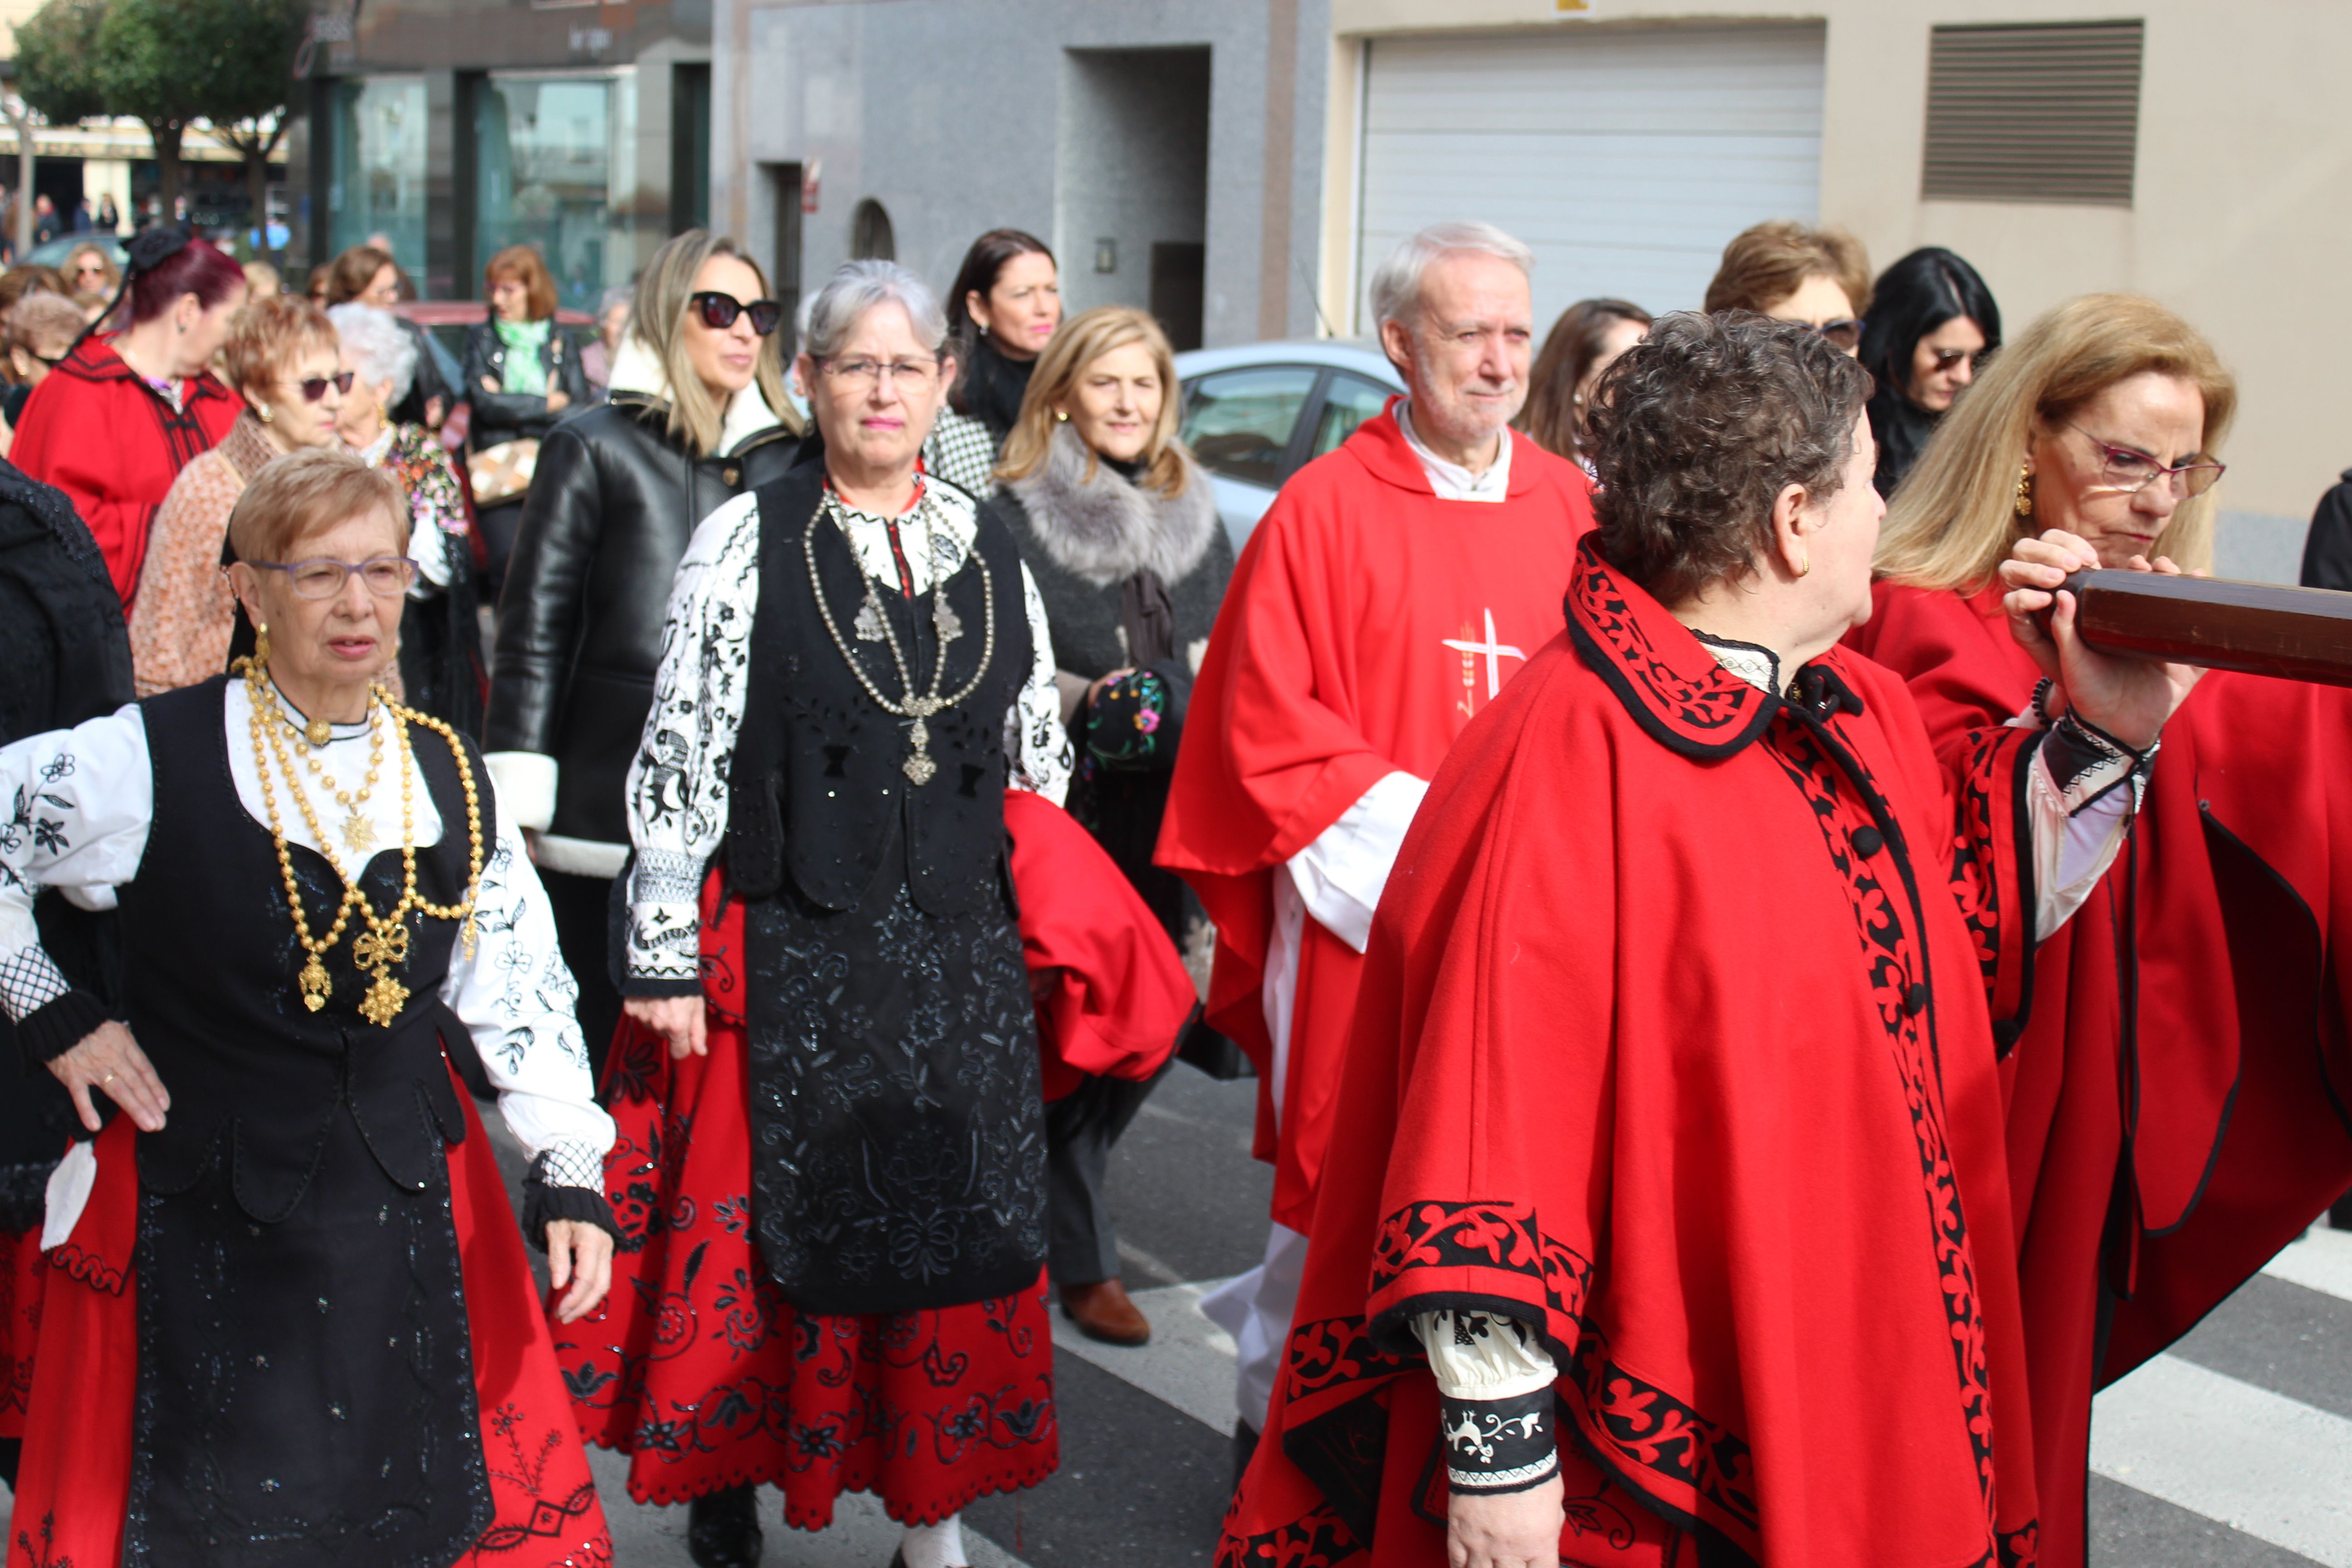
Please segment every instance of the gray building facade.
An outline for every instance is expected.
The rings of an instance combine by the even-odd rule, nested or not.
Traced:
[[[1055,248],[1068,311],[1117,302],[1153,310],[1182,348],[1314,333],[1330,24],[1328,0],[714,0],[710,214],[715,223],[743,238],[793,297],[853,255],[889,255],[944,289],[973,237],[992,226],[1024,227]]]

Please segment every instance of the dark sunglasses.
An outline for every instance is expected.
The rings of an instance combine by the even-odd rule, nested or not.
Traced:
[[[1804,323],[1822,336],[1841,351],[1851,353],[1858,347],[1864,330],[1864,321],[1856,319],[1843,319],[1815,324]]]
[[[705,325],[715,331],[730,329],[740,314],[748,312],[753,331],[761,338],[772,334],[782,321],[782,306],[777,300],[764,299],[745,302],[723,292],[708,290],[692,293],[688,299]]]
[[[302,379],[296,384],[302,393],[306,402],[316,403],[322,399],[330,384],[333,385],[340,395],[346,395],[351,392],[355,377],[355,372],[344,371],[331,377],[314,376]]]
[[[1964,360],[1968,362],[1972,371],[1979,369],[1991,351],[1930,350],[1934,359],[1933,373],[1945,373],[1950,371]]]

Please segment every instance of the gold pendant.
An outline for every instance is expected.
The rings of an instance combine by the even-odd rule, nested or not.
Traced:
[[[308,721],[303,732],[305,740],[314,747],[324,747],[332,740],[332,730],[331,724],[327,721],[314,719]]]
[[[354,943],[353,953],[355,965],[363,971],[380,973],[389,965],[404,963],[409,948],[409,931],[405,923],[397,923],[382,931],[371,931],[361,935]]]
[[[299,984],[304,1005],[309,1011],[317,1012],[322,1008],[329,997],[331,984],[326,970],[317,955],[313,953],[300,972]]]
[[[360,1008],[361,1015],[377,1026],[387,1027],[400,1016],[408,995],[407,988],[386,973],[379,971]]]
[[[928,754],[928,727],[924,719],[918,717],[911,722],[908,738],[913,750],[902,763],[903,773],[918,786],[927,784],[937,773],[937,764]]]
[[[346,847],[355,853],[363,853],[373,848],[376,838],[376,830],[372,818],[362,814],[355,805],[341,826],[341,837]]]

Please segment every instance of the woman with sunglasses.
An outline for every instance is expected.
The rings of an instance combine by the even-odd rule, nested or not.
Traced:
[[[16,1506],[57,1563],[308,1563],[379,1568],[467,1562],[611,1563],[613,1548],[553,1352],[551,1326],[594,1310],[609,1284],[614,1226],[600,1184],[614,1123],[597,1106],[543,902],[472,744],[386,690],[405,590],[414,578],[406,502],[392,476],[331,445],[274,462],[243,491],[229,526],[238,559],[228,574],[257,644],[234,671],[0,748],[0,796],[39,800],[41,831],[0,833],[0,1000],[29,1063],[45,1066],[74,1101],[76,1142],[43,1218],[51,1241]],[[105,1000],[67,980],[33,915],[35,893],[110,894],[120,940],[121,992]],[[458,1065],[500,1111],[528,1161],[521,1230]],[[524,1236],[546,1250],[555,1300],[543,1307],[532,1282]]]
[[[543,440],[500,604],[484,741],[508,810],[524,829],[552,901],[566,958],[583,987],[582,1021],[600,1070],[621,1006],[606,949],[610,887],[628,856],[625,783],[649,711],[670,586],[696,524],[728,500],[782,476],[796,459],[802,422],[784,394],[778,328],[781,311],[760,268],[732,239],[692,229],[656,250],[639,282],[631,322],[613,363],[609,400],[556,425]]]
[[[1979,274],[1957,254],[1940,247],[1923,247],[1903,258],[1879,276],[1873,289],[1871,311],[1861,340],[1860,358],[1876,383],[1869,407],[1879,454],[1874,488],[1890,498],[1957,397],[1970,385],[1978,369],[2000,344],[1999,308]]]
[[[337,335],[325,312],[309,301],[283,296],[249,304],[235,318],[223,349],[225,364],[245,407],[218,446],[193,459],[178,477],[156,514],[130,621],[137,692],[143,697],[194,684],[227,668],[236,604],[221,570],[230,515],[250,480],[268,464],[286,453],[326,445],[336,440],[336,419],[352,380],[341,367]]]
[[[1867,255],[1858,239],[1838,228],[1814,229],[1787,219],[1757,224],[1736,237],[1724,250],[1717,272],[1707,287],[1703,308],[1707,313],[1745,310],[1810,326],[1847,354],[1857,353],[1872,297]]]
[[[503,581],[520,521],[538,447],[563,414],[587,405],[590,393],[577,342],[556,318],[559,296],[555,282],[538,249],[519,244],[496,253],[484,269],[489,317],[467,328],[463,348],[463,395],[470,401],[469,449],[486,557],[486,577],[495,590]]]
[[[2084,1560],[2084,1469],[2094,1389],[2153,1355],[2194,1324],[2352,1184],[2352,1139],[2340,1110],[2352,930],[2352,856],[2340,826],[2352,804],[2352,693],[2218,669],[2205,676],[2135,768],[2145,794],[2128,845],[2074,921],[2035,951],[2031,986],[1994,1018],[2008,1072],[2009,1131],[2044,1568],[2079,1568]],[[2108,294],[2065,303],[2011,341],[1945,418],[1893,501],[1876,554],[1875,612],[1851,641],[1903,677],[1941,748],[1973,747],[1995,725],[2045,729],[2060,715],[2044,641],[2032,654],[2016,646],[1993,574],[2001,557],[2039,553],[2043,591],[2077,567],[2200,571],[2212,562],[2221,451],[2238,400],[2235,383],[2202,334],[2154,300]]]
[[[113,297],[120,285],[121,276],[102,246],[95,242],[86,242],[73,248],[61,270],[76,303],[91,311],[101,308]]]

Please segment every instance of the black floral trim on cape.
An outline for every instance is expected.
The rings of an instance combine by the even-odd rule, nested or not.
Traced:
[[[2005,1059],[2029,1023],[2033,994],[2035,941],[2032,924],[2036,903],[2028,773],[2044,736],[2032,731],[2021,744],[2009,743],[2016,731],[1999,728],[1971,734],[1968,764],[1959,783],[1960,822],[1949,873],[1950,888],[1973,942],[1993,1024],[1996,1059]],[[2015,848],[2010,858],[2016,882],[2016,908],[2009,910],[2002,901],[1999,837],[2005,832]],[[2016,1005],[2005,1017],[2003,1005],[2012,994]],[[2000,810],[2005,784],[2007,812]]]
[[[1646,732],[1676,753],[1698,760],[1733,756],[1759,736],[1780,708],[1778,698],[1724,668],[1696,637],[1600,557],[1590,535],[1582,543],[1565,605],[1568,632],[1581,658],[1597,672]]]

